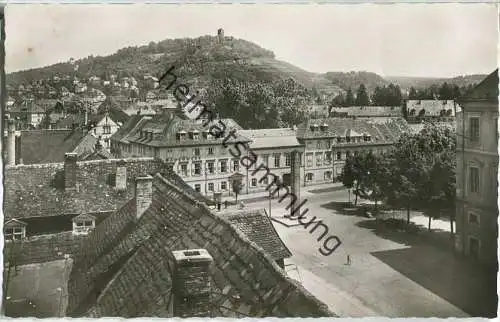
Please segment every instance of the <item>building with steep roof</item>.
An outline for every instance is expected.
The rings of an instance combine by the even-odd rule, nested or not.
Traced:
[[[13,119],[17,119],[19,124],[21,124],[22,129],[33,129],[37,127],[42,121],[46,113],[46,109],[42,106],[36,103],[34,99],[30,98],[26,98],[28,99],[23,99],[16,102],[5,112],[9,117]]]
[[[102,222],[87,236],[75,256],[68,286],[68,301],[67,316],[78,317],[184,317],[328,317],[334,315],[325,305],[315,298],[296,282],[285,276],[284,272],[265,251],[226,219],[215,215],[203,204],[189,196],[187,189],[181,189],[158,173],[153,177],[143,177],[136,180],[136,196]]]
[[[459,102],[463,109],[457,118],[457,158],[456,181],[457,185],[456,208],[456,233],[455,246],[458,251],[485,264],[493,266],[497,265],[498,211],[498,127],[498,81],[498,70],[496,70],[463,97]]]
[[[162,114],[152,115],[134,115],[111,138],[111,148],[114,155],[121,157],[131,157],[148,156],[174,163],[174,171],[193,188],[197,191],[209,197],[217,193],[230,194],[229,177],[240,170],[234,168],[235,159],[239,162],[240,158],[233,157],[230,153],[228,147],[238,142],[245,144],[251,141],[236,132],[242,129],[233,119],[225,119],[208,121],[204,119],[196,120],[187,119],[180,109],[165,109]],[[224,137],[217,137],[213,134],[219,133],[218,129],[223,130]],[[233,130],[237,133],[232,137],[227,137]]]
[[[66,153],[76,153],[78,157],[91,153],[94,149],[97,139],[84,130],[80,129],[72,130],[32,130],[20,131],[20,135],[16,137],[16,164],[38,164],[58,162],[62,162]],[[10,133],[7,135],[15,135],[15,133]]]
[[[330,110],[330,116],[333,117],[403,117],[403,108],[400,106],[352,106],[348,107],[332,107]]]
[[[297,140],[306,147],[302,163],[303,167],[304,185],[310,185],[335,181],[341,174],[346,159],[351,155],[364,151],[370,151],[376,153],[388,151],[399,138],[402,133],[411,131],[407,123],[403,118],[353,118],[332,117],[320,119],[311,119],[299,125],[297,131]]]

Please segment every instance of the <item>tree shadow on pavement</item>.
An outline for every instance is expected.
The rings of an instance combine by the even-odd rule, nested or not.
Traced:
[[[335,201],[324,204],[320,206],[326,209],[333,210],[337,213],[341,215],[350,216],[363,216],[363,212],[361,208],[359,206],[355,206],[351,203],[347,202],[340,202]]]
[[[371,253],[377,258],[394,269],[425,288],[456,306],[471,316],[492,318],[496,316],[497,310],[496,269],[490,268],[485,268],[474,262],[458,255],[453,251],[450,233],[443,231],[428,231],[422,229],[412,233],[390,229],[382,221],[372,220],[367,220],[356,223],[359,226],[371,230],[380,237],[410,246],[409,248],[389,250]]]

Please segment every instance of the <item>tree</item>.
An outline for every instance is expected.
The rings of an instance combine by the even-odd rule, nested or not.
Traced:
[[[347,91],[345,99],[345,106],[347,107],[356,105],[355,104],[355,100],[351,89],[350,87]]]
[[[439,98],[442,100],[448,100],[453,99],[453,88],[446,82],[444,82],[439,89]]]
[[[232,190],[235,194],[235,202],[237,202],[238,196],[241,191],[243,187],[241,180],[234,180],[232,184]]]
[[[408,97],[411,101],[412,100],[418,99],[418,94],[415,88],[413,87],[411,87],[409,93]]]
[[[355,205],[357,205],[358,197],[367,198],[367,199],[371,198],[372,191],[375,186],[373,176],[375,174],[376,158],[372,153],[362,152],[347,159],[342,172],[341,179],[344,186],[349,189],[353,189],[353,193],[355,194]]]
[[[397,142],[393,151],[386,156],[386,168],[391,170],[378,175],[381,179],[379,183],[384,195],[383,197],[387,203],[393,206],[407,208],[407,222],[410,222],[410,211],[413,205],[418,205],[426,211],[429,216],[429,230],[432,217],[437,216],[443,210],[453,209],[455,196],[455,158],[456,140],[454,131],[448,128],[427,124],[419,134],[404,134]]]
[[[355,102],[356,105],[361,106],[365,106],[369,105],[370,101],[364,84],[360,84],[359,88],[358,88],[356,97]]]

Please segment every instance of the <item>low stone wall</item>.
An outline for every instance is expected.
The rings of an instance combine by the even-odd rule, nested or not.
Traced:
[[[71,255],[77,250],[80,242],[85,236],[75,236],[70,232],[64,232],[55,234],[47,235],[33,236],[20,241],[10,241],[5,243],[3,252],[5,263],[9,262],[16,266],[34,263],[39,263],[63,259],[65,254],[69,254]]]

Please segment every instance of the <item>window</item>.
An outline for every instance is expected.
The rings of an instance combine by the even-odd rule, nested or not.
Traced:
[[[479,140],[479,135],[480,137],[479,128],[479,117],[471,117],[469,120],[469,124],[470,140],[474,142],[480,141]]]
[[[263,155],[263,162],[268,168],[269,164],[269,155]]]
[[[181,167],[181,175],[186,176],[187,176],[187,164],[182,164]]]
[[[316,165],[319,166],[322,164],[322,153],[320,152],[318,153],[316,153]]]
[[[341,160],[342,158],[342,152],[337,152],[336,157],[337,160]]]
[[[469,180],[470,192],[475,193],[479,193],[480,177],[479,172],[479,168],[475,167],[470,167],[469,170]]]
[[[195,191],[197,192],[201,192],[201,185],[199,184],[195,184]]]
[[[313,153],[307,153],[306,158],[307,166],[312,166],[313,158]]]
[[[200,149],[198,148],[194,148],[194,156],[200,156]]]
[[[291,166],[291,155],[290,153],[286,153],[285,156],[285,166],[287,167]]]
[[[180,155],[181,157],[185,157],[187,156],[187,152],[186,148],[182,148],[181,151]]]
[[[263,184],[266,185],[268,185],[268,180],[269,182],[267,174],[265,177],[261,179]]]
[[[347,143],[350,143],[351,139],[349,136],[346,136],[345,138]]]
[[[357,151],[354,151],[354,156],[358,156],[359,155],[359,151],[355,150]]]
[[[274,167],[279,168],[280,166],[280,156],[281,158],[280,154],[275,154],[274,157]]]
[[[234,172],[238,172],[239,170],[239,160],[233,160],[233,170]]]
[[[5,231],[5,239],[8,240],[19,240],[25,237],[25,230],[23,227],[19,227],[17,228],[6,228]]]
[[[228,169],[227,168],[227,162],[226,160],[222,160],[221,159],[220,164],[221,173],[226,173]]]
[[[207,169],[209,174],[213,174],[214,172],[214,163],[213,161],[209,161],[208,163],[207,161]]]
[[[227,182],[226,181],[222,181],[221,184],[221,190],[227,190]]]
[[[478,239],[474,237],[470,236],[469,239],[469,253],[472,257],[477,259],[479,256],[480,247],[480,243]]]
[[[332,158],[332,153],[330,152],[326,152],[325,155],[325,164],[331,164]]]
[[[337,142],[338,143],[342,143],[342,137],[339,136],[336,138]]]
[[[208,155],[213,155],[214,153],[214,149],[211,147],[209,147],[208,150]]]
[[[208,183],[208,191],[214,191],[214,183]]]
[[[201,175],[201,162],[196,162],[194,165],[194,174],[197,175]]]
[[[103,134],[110,134],[111,132],[111,126],[108,125],[104,125],[103,128]]]
[[[331,142],[328,140],[326,140],[325,143],[325,147],[326,149],[330,149],[331,145]]]
[[[350,158],[351,154],[351,152],[350,151],[346,151],[346,159],[349,158]]]
[[[479,225],[479,217],[478,215],[473,213],[469,213],[468,220],[469,224],[478,225]]]
[[[199,140],[199,133],[195,133],[197,132],[193,133],[193,140]]]
[[[330,171],[326,171],[324,174],[324,180],[331,180],[332,176],[332,172]]]
[[[307,173],[306,176],[306,181],[310,181],[309,182],[313,180],[314,174],[312,173]]]
[[[257,185],[257,179],[256,178],[252,178],[251,182],[251,186],[254,187],[258,186]]]
[[[317,141],[317,149],[322,149],[322,142],[321,141]]]

